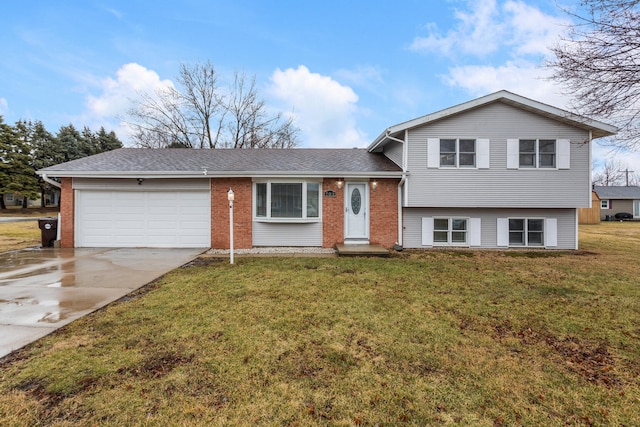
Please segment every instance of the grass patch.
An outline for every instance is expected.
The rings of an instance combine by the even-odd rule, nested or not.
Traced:
[[[205,257],[169,274],[132,297],[83,318],[5,359],[0,366],[0,424],[5,425],[327,425],[638,425],[640,409],[640,250],[640,224],[615,223],[581,228],[582,252],[563,252],[548,256],[514,256],[502,251],[437,251],[404,253],[387,259],[339,258],[239,258],[234,265]]]
[[[0,252],[4,252],[12,250],[22,249],[41,245],[41,232],[38,227],[38,223],[35,221],[20,222],[0,223]]]

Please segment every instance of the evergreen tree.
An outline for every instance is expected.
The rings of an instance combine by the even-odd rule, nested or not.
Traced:
[[[10,126],[4,123],[0,116],[0,194],[19,193],[23,198],[23,207],[26,207],[27,198],[36,196],[39,190],[38,182],[35,176],[31,155],[30,146],[20,137],[25,135],[26,127],[20,125],[20,128]],[[0,208],[5,209],[4,198],[0,196]]]

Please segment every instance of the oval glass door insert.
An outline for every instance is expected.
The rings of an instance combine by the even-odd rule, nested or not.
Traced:
[[[358,215],[360,211],[361,207],[361,194],[358,188],[355,188],[352,193],[351,198],[351,208],[354,215]]]

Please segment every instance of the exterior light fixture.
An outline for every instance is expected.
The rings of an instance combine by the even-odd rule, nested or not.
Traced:
[[[336,184],[338,189],[341,189],[343,185],[343,181],[339,179]]]
[[[373,180],[371,184],[371,189],[375,191],[377,189],[377,185],[378,185],[376,180]]]
[[[229,206],[230,212],[229,210],[230,241],[230,264],[234,264],[234,247],[233,224],[233,211],[234,193],[232,189],[229,189],[227,193],[228,203],[229,201]]]

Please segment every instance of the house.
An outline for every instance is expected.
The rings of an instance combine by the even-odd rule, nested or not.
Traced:
[[[120,149],[39,170],[45,180],[55,176],[62,180],[61,225],[62,247],[125,246],[229,248],[229,208],[226,191],[234,190],[234,247],[243,249],[258,246],[333,246],[339,243],[376,243],[389,248],[396,243],[407,248],[428,248],[439,246],[497,248],[522,247],[577,249],[578,208],[590,206],[591,141],[596,138],[614,134],[616,128],[508,92],[502,91],[385,129],[366,149],[284,149],[264,150]]]
[[[612,219],[617,213],[628,213],[632,215],[634,219],[640,219],[640,187],[636,186],[594,186],[594,190],[598,195],[600,199],[600,216],[601,220]]]

